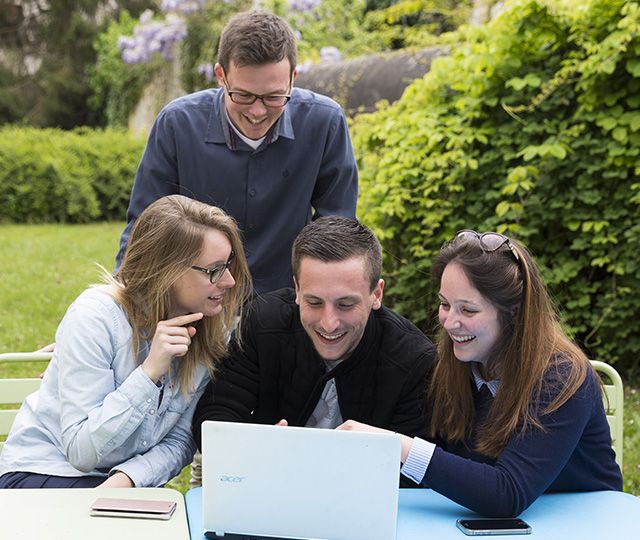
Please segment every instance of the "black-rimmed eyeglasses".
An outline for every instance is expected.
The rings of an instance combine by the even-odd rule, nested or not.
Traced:
[[[258,95],[246,92],[231,91],[227,82],[226,79],[223,79],[226,91],[232,102],[241,105],[252,105],[256,100],[260,99],[265,107],[274,108],[282,108],[291,100],[291,94],[274,95],[276,94],[264,95]]]
[[[211,268],[206,268],[198,266],[191,266],[192,269],[208,274],[211,285],[219,281],[222,276],[232,263],[235,257],[235,252],[231,251],[230,255],[227,261],[224,263],[219,264]]]
[[[488,253],[496,251],[506,244],[515,257],[516,261],[520,261],[520,257],[507,236],[496,232],[489,232],[479,233],[475,231],[466,229],[457,232],[455,236],[456,239],[470,240],[478,240],[481,248],[483,251]]]

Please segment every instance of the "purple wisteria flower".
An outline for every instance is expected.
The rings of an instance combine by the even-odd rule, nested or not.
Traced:
[[[321,62],[326,64],[329,63],[336,63],[342,61],[342,55],[340,51],[336,47],[332,46],[322,47],[320,51],[320,56]]]
[[[162,0],[161,5],[161,10],[165,12],[176,12],[185,15],[191,14],[201,9],[205,5],[205,0]]]
[[[153,13],[147,9],[140,17],[140,24],[134,28],[133,36],[121,36],[118,41],[118,46],[122,51],[122,58],[125,63],[131,64],[148,62],[155,53],[159,53],[167,60],[171,60],[173,56],[173,45],[183,40],[187,33],[186,24],[183,18],[172,13],[168,14],[165,20],[153,20]]]
[[[321,4],[321,0],[289,0],[290,9],[293,11],[304,12],[302,13],[311,11],[316,8]]]
[[[197,72],[202,75],[204,75],[205,80],[208,82],[212,82],[214,78],[214,66],[210,63],[203,64],[199,64],[197,68]]]
[[[298,74],[308,72],[311,68],[313,64],[310,60],[306,60],[305,62],[296,66],[296,71],[297,69]]]

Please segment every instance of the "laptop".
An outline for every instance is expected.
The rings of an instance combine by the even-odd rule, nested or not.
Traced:
[[[204,531],[207,538],[237,539],[354,540],[394,540],[396,536],[401,446],[399,436],[392,434],[366,433],[321,429],[209,421],[202,423],[202,510]]]

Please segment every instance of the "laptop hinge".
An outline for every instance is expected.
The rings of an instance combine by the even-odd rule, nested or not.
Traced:
[[[310,540],[303,538],[299,538],[272,536],[250,535],[245,534],[227,533],[222,532],[220,533],[212,531],[205,531],[204,535],[207,539],[214,540]]]

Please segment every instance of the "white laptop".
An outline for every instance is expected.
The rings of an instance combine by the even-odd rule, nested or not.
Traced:
[[[202,424],[203,527],[207,538],[238,539],[392,540],[396,538],[399,475],[401,447],[399,436],[392,434],[362,433],[308,428],[207,421]]]

